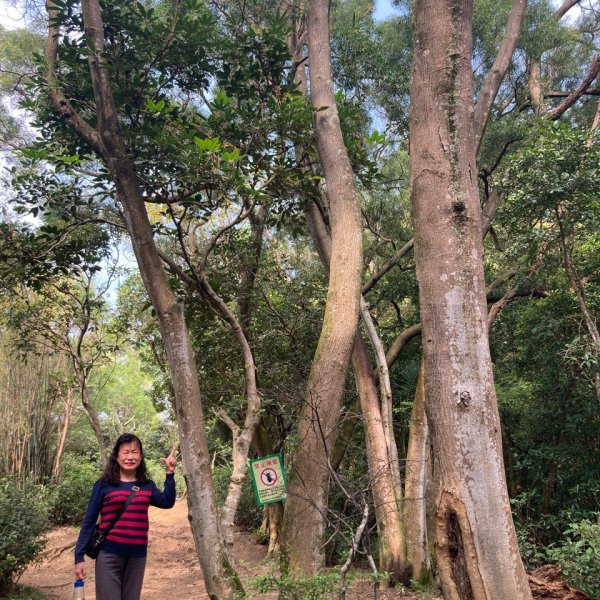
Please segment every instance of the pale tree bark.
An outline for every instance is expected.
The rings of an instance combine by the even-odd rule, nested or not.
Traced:
[[[96,0],[83,0],[81,5],[86,37],[92,50],[88,59],[98,118],[98,131],[79,117],[61,92],[53,71],[56,56],[59,31],[53,23],[55,8],[51,3],[47,4],[50,21],[46,56],[50,97],[55,107],[78,134],[82,135],[104,161],[114,181],[140,272],[158,318],[172,377],[184,472],[187,484],[189,515],[197,551],[208,594],[211,599],[229,598],[241,587],[228,558],[220,533],[219,520],[211,474],[209,453],[194,355],[185,321],[183,308],[171,289],[152,235],[152,231],[136,174],[119,128],[109,70],[103,62],[104,48],[104,37],[100,6]]]
[[[543,91],[541,69],[541,59],[538,57],[532,57],[529,61],[528,73],[527,73],[530,98],[533,109],[536,116],[543,114],[546,110]]]
[[[402,522],[402,507],[397,496],[397,490],[388,454],[388,445],[386,441],[386,435],[379,405],[377,390],[366,346],[361,336],[357,336],[352,358],[352,362],[359,395],[359,399],[364,422],[368,467],[378,532],[379,554],[379,567],[381,571],[391,573],[391,583],[408,583],[413,576],[406,562],[405,537]]]
[[[472,88],[472,2],[468,0],[418,0],[414,11],[414,60],[410,91],[411,190],[415,228],[415,254],[420,294],[425,386],[425,405],[439,480],[436,508],[436,554],[441,586],[446,600],[530,599],[531,595],[517,545],[505,481],[498,414],[487,334],[483,251],[473,121]]]
[[[401,504],[401,492],[402,488],[399,458],[393,426],[393,410],[392,393],[385,353],[382,342],[377,333],[369,311],[369,307],[365,300],[361,297],[361,316],[374,352],[377,368],[380,394],[380,408],[387,449],[388,460],[392,474],[398,503]]]
[[[331,226],[332,247],[328,291],[323,324],[307,387],[306,398],[299,420],[297,450],[292,463],[288,498],[284,512],[283,541],[289,552],[289,567],[294,572],[315,573],[323,564],[322,542],[329,481],[329,457],[335,441],[342,397],[358,321],[362,260],[360,198],[342,136],[333,88],[329,39],[329,0],[313,0],[308,15],[308,40],[310,64],[310,87],[317,143],[328,191]]]
[[[253,353],[243,328],[224,300],[217,295],[204,276],[201,276],[199,281],[202,292],[221,317],[229,324],[241,348],[244,365],[245,396],[247,401],[245,418],[243,427],[240,427],[221,411],[220,416],[229,427],[232,433],[232,447],[233,469],[227,495],[220,512],[221,529],[226,548],[231,551],[234,541],[234,519],[241,497],[243,484],[245,477],[248,454],[255,430],[260,419],[261,402],[258,390],[256,376],[256,368]]]
[[[412,579],[423,582],[429,580],[431,576],[431,564],[429,558],[429,549],[427,531],[426,498],[429,455],[429,436],[425,406],[424,369],[422,360],[411,416],[409,440],[406,459],[404,498],[404,522],[407,552],[407,560],[412,568]]]
[[[58,440],[53,464],[52,475],[56,479],[60,477],[62,470],[62,459],[70,426],[74,405],[74,401],[72,398],[72,393],[70,389],[66,389],[66,393],[59,389],[59,395],[63,405],[63,420]]]

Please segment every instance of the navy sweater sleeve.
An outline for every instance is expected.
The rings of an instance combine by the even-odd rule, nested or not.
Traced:
[[[151,505],[160,508],[172,508],[175,502],[176,496],[175,481],[174,474],[167,474],[164,485],[164,491],[161,492],[154,483],[152,489],[152,494],[150,502]]]
[[[94,485],[79,535],[75,548],[75,563],[84,561],[84,550],[92,535],[100,512],[104,493],[105,484],[99,479]]]

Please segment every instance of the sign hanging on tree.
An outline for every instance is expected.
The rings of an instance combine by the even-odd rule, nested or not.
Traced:
[[[263,505],[285,500],[286,496],[286,484],[285,475],[280,454],[275,454],[266,457],[250,460],[250,468],[255,491],[259,504]]]

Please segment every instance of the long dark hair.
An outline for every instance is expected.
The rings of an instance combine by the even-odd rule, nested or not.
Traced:
[[[143,484],[151,480],[146,466],[142,444],[140,439],[135,434],[126,433],[119,436],[111,453],[103,474],[102,479],[105,483],[117,486],[120,482],[120,468],[117,460],[120,448],[123,444],[127,444],[136,442],[139,446],[141,454],[141,460],[135,472],[137,484]]]

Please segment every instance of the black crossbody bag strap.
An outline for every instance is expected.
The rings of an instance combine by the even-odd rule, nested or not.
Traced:
[[[102,543],[104,539],[120,518],[130,504],[137,492],[140,488],[137,486],[133,486],[132,490],[125,503],[118,513],[112,519],[108,526],[102,529],[99,529],[99,534],[98,544]]]

